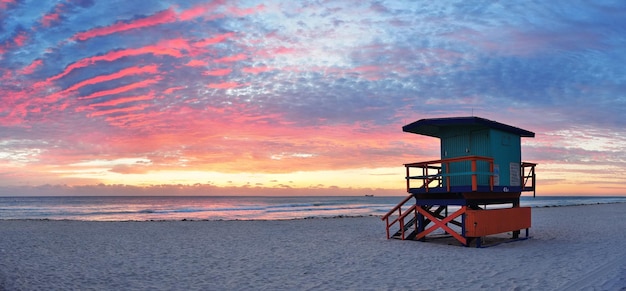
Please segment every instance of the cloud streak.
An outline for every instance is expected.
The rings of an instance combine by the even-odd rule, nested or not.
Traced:
[[[120,21],[109,26],[93,28],[83,32],[78,33],[71,38],[75,40],[84,41],[96,37],[109,35],[126,31],[137,29],[174,22],[177,18],[175,13],[172,9],[168,9],[147,17],[128,22]]]

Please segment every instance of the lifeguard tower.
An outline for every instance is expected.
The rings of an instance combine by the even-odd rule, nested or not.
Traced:
[[[394,238],[404,240],[425,240],[438,237],[453,237],[465,247],[475,242],[477,247],[481,247],[483,237],[511,232],[511,239],[528,239],[528,230],[531,226],[531,209],[527,207],[520,207],[520,197],[522,192],[529,191],[535,192],[535,163],[521,162],[521,137],[534,137],[534,133],[523,129],[478,117],[456,117],[446,118],[422,119],[404,126],[402,131],[440,138],[441,160],[405,164],[406,170],[406,188],[409,195],[382,218],[386,223],[387,238]],[[525,229],[525,238],[520,238],[520,232]],[[409,203],[413,198],[415,203]]]

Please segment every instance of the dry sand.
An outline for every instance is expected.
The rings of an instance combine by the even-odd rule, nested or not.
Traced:
[[[383,222],[378,217],[315,219],[282,221],[190,221],[142,222],[21,221],[0,221],[0,290],[310,290],[440,290],[444,289],[489,290],[626,290],[626,203],[533,209],[532,239],[480,249],[448,245],[444,243],[386,240]]]

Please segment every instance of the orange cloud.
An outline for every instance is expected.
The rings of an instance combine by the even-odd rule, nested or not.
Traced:
[[[119,32],[158,25],[168,23],[175,22],[177,19],[175,12],[171,9],[167,9],[150,16],[133,21],[127,22],[120,21],[112,25],[108,26],[95,28],[87,31],[78,33],[71,38],[73,39],[83,41],[95,37],[108,35]]]
[[[111,168],[110,171],[113,172],[123,174],[143,174],[148,173],[150,169],[149,166],[140,164],[129,165],[119,164],[121,165],[116,165]]]

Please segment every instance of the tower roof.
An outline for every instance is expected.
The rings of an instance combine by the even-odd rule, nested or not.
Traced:
[[[402,127],[403,131],[413,133],[440,138],[441,136],[442,129],[456,127],[470,127],[478,129],[495,129],[518,135],[521,137],[534,137],[536,133],[527,130],[486,119],[478,117],[450,117],[448,118],[442,118],[422,119],[409,124]]]

